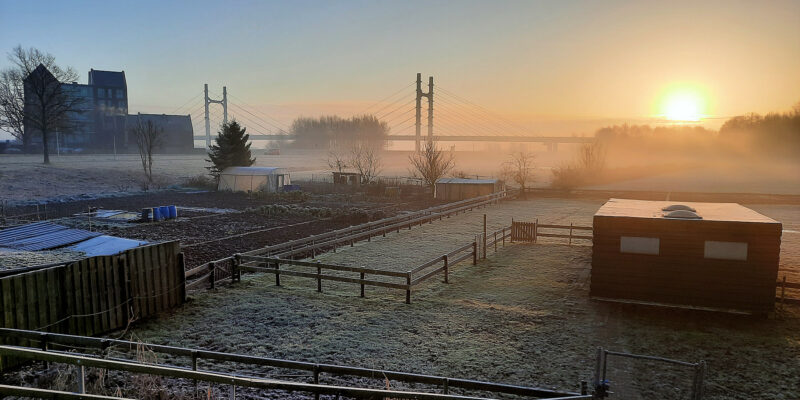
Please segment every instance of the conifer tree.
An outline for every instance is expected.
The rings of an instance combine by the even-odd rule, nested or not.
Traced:
[[[255,163],[255,158],[251,158],[249,136],[246,132],[246,128],[239,125],[237,121],[234,120],[226,124],[223,124],[214,144],[210,146],[207,162],[213,163],[208,167],[209,173],[217,179],[219,179],[220,174],[225,168],[236,166],[250,166]]]

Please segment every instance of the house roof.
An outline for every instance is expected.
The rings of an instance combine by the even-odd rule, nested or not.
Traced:
[[[278,174],[286,174],[289,172],[285,168],[277,167],[228,167],[220,174],[225,175],[255,176],[271,175]]]
[[[193,134],[193,130],[190,115],[184,115],[152,114],[130,114],[127,116],[126,123],[128,127],[135,126],[139,121],[143,122],[152,121],[157,126],[167,132],[179,132]]]
[[[89,85],[108,87],[115,87],[126,88],[126,80],[124,71],[105,71],[93,69],[89,71],[88,80]]]
[[[478,179],[456,178],[441,178],[435,182],[438,184],[488,184],[494,184],[498,182],[498,179]]]
[[[607,202],[596,212],[595,216],[608,217],[617,217],[655,219],[680,219],[702,221],[717,221],[763,223],[780,223],[755,211],[736,203],[717,203],[662,201],[650,201],[612,198]],[[666,207],[683,205],[696,211],[692,212],[701,218],[692,218],[682,217],[674,211],[664,210]]]

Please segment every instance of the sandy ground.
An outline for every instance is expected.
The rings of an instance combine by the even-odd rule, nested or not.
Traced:
[[[432,279],[414,293],[412,305],[403,304],[403,291],[368,287],[366,299],[358,298],[358,286],[325,282],[324,294],[316,293],[315,283],[307,279],[286,277],[278,288],[270,275],[246,275],[241,284],[197,295],[189,304],[165,317],[145,323],[133,330],[140,338],[152,342],[293,359],[357,365],[575,390],[581,380],[591,380],[596,347],[693,361],[706,360],[709,367],[706,382],[706,399],[795,399],[800,390],[800,308],[790,307],[766,320],[735,315],[608,304],[588,299],[588,274],[592,247],[542,243],[508,245],[475,266],[465,262],[453,271],[449,286]],[[511,217],[563,223],[586,224],[600,202],[548,199],[504,203],[389,236],[324,256],[325,260],[346,263],[357,259],[369,266],[402,270],[471,239],[486,212],[491,228],[509,223]],[[644,361],[611,360],[608,378],[621,399],[687,398],[692,371]],[[784,222],[787,227],[795,228],[800,221],[800,209],[796,206],[751,206]],[[795,268],[800,247],[798,235],[785,234],[782,247],[782,268]],[[340,379],[326,378],[328,383],[343,383]],[[384,382],[372,381],[368,383],[380,388]]]

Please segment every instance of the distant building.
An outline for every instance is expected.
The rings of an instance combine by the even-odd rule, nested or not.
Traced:
[[[189,115],[142,114],[128,115],[128,97],[125,71],[106,71],[91,69],[88,75],[88,84],[80,84],[76,82],[62,84],[62,88],[70,95],[82,99],[77,111],[68,113],[68,129],[54,132],[51,142],[50,149],[65,152],[81,151],[99,153],[134,153],[138,151],[135,138],[131,137],[129,130],[136,122],[142,119],[151,120],[163,130],[165,136],[161,146],[157,151],[161,153],[187,153],[193,150],[193,130]],[[41,146],[41,137],[35,134],[31,144]],[[30,129],[26,124],[25,129]]]
[[[193,151],[193,130],[190,115],[143,114],[137,114],[127,115],[126,126],[130,128],[140,123],[145,123],[148,121],[152,121],[154,125],[163,130],[162,136],[159,146],[156,150],[157,153],[188,153]],[[123,142],[127,148],[137,149],[136,138],[126,130]]]
[[[455,178],[441,178],[435,182],[435,198],[448,201],[457,201],[490,194],[500,192],[505,189],[503,182],[497,179],[477,179]]]

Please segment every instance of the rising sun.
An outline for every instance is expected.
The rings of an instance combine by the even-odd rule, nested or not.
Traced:
[[[665,93],[661,100],[659,108],[660,113],[664,118],[674,121],[689,121],[694,122],[699,121],[705,116],[706,108],[706,101],[705,97],[700,90],[692,88],[673,88]]]

